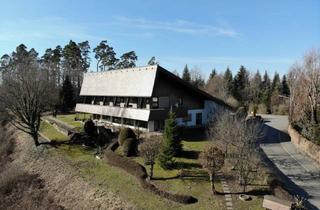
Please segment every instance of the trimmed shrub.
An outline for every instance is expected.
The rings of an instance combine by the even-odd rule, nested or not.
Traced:
[[[96,134],[96,130],[97,130],[95,125],[93,121],[90,119],[91,120],[87,120],[84,125],[84,129],[85,133],[86,133],[90,136],[95,136]]]
[[[128,138],[123,142],[122,147],[124,155],[128,157],[137,155],[137,147],[138,141],[134,138]]]
[[[136,136],[133,130],[129,128],[123,127],[125,128],[121,128],[118,138],[118,141],[120,145],[122,145],[126,139],[131,138],[137,139],[136,138]]]

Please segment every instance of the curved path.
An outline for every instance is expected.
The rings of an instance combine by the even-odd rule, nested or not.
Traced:
[[[299,152],[290,141],[290,138],[287,133],[288,123],[288,116],[266,115],[262,115],[265,121],[264,129],[265,133],[260,146],[270,161],[270,164],[280,170],[275,172],[282,177],[286,185],[292,193],[303,196],[308,198],[309,204],[309,209],[320,209],[320,165],[306,155]]]

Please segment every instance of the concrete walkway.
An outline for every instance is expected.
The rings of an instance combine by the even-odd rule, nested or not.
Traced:
[[[288,116],[262,115],[266,122],[264,127],[265,135],[261,143],[261,147],[275,168],[275,170],[279,169],[278,175],[280,174],[284,179],[286,186],[295,194],[307,197],[310,204],[309,209],[320,209],[320,166],[313,160],[306,155],[299,152],[290,141],[290,138],[287,133],[288,123]]]
[[[226,207],[227,210],[232,210],[234,209],[233,206],[231,193],[228,185],[222,173],[219,173],[218,175],[221,182],[224,194],[225,199]]]

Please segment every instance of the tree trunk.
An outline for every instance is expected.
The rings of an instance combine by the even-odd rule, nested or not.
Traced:
[[[150,179],[154,178],[153,177],[153,173],[154,163],[151,163],[150,166]]]
[[[210,175],[210,180],[212,192],[213,195],[216,195],[217,193],[216,188],[215,190],[214,179],[214,174],[210,174],[209,177]]]
[[[36,133],[32,135],[32,137],[34,141],[36,147],[38,147],[40,144],[38,138],[38,134]]]

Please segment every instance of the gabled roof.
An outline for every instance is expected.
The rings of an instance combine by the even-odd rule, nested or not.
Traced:
[[[206,92],[199,89],[158,65],[154,65],[150,66],[140,67],[135,68],[121,69],[102,72],[85,73],[80,93],[80,95],[91,96],[113,96],[136,97],[151,97],[153,92],[156,77],[160,74],[166,75],[169,79],[185,87],[186,91],[190,91],[203,98],[206,100],[210,100],[214,101],[218,104],[231,108],[230,106],[223,101],[214,97]]]
[[[84,77],[80,93],[80,95],[95,96],[122,96],[129,97],[127,96],[146,97],[151,97],[153,89],[157,71],[158,65],[154,65],[152,66],[140,67],[136,68],[122,69],[100,72],[88,73],[84,74]]]

